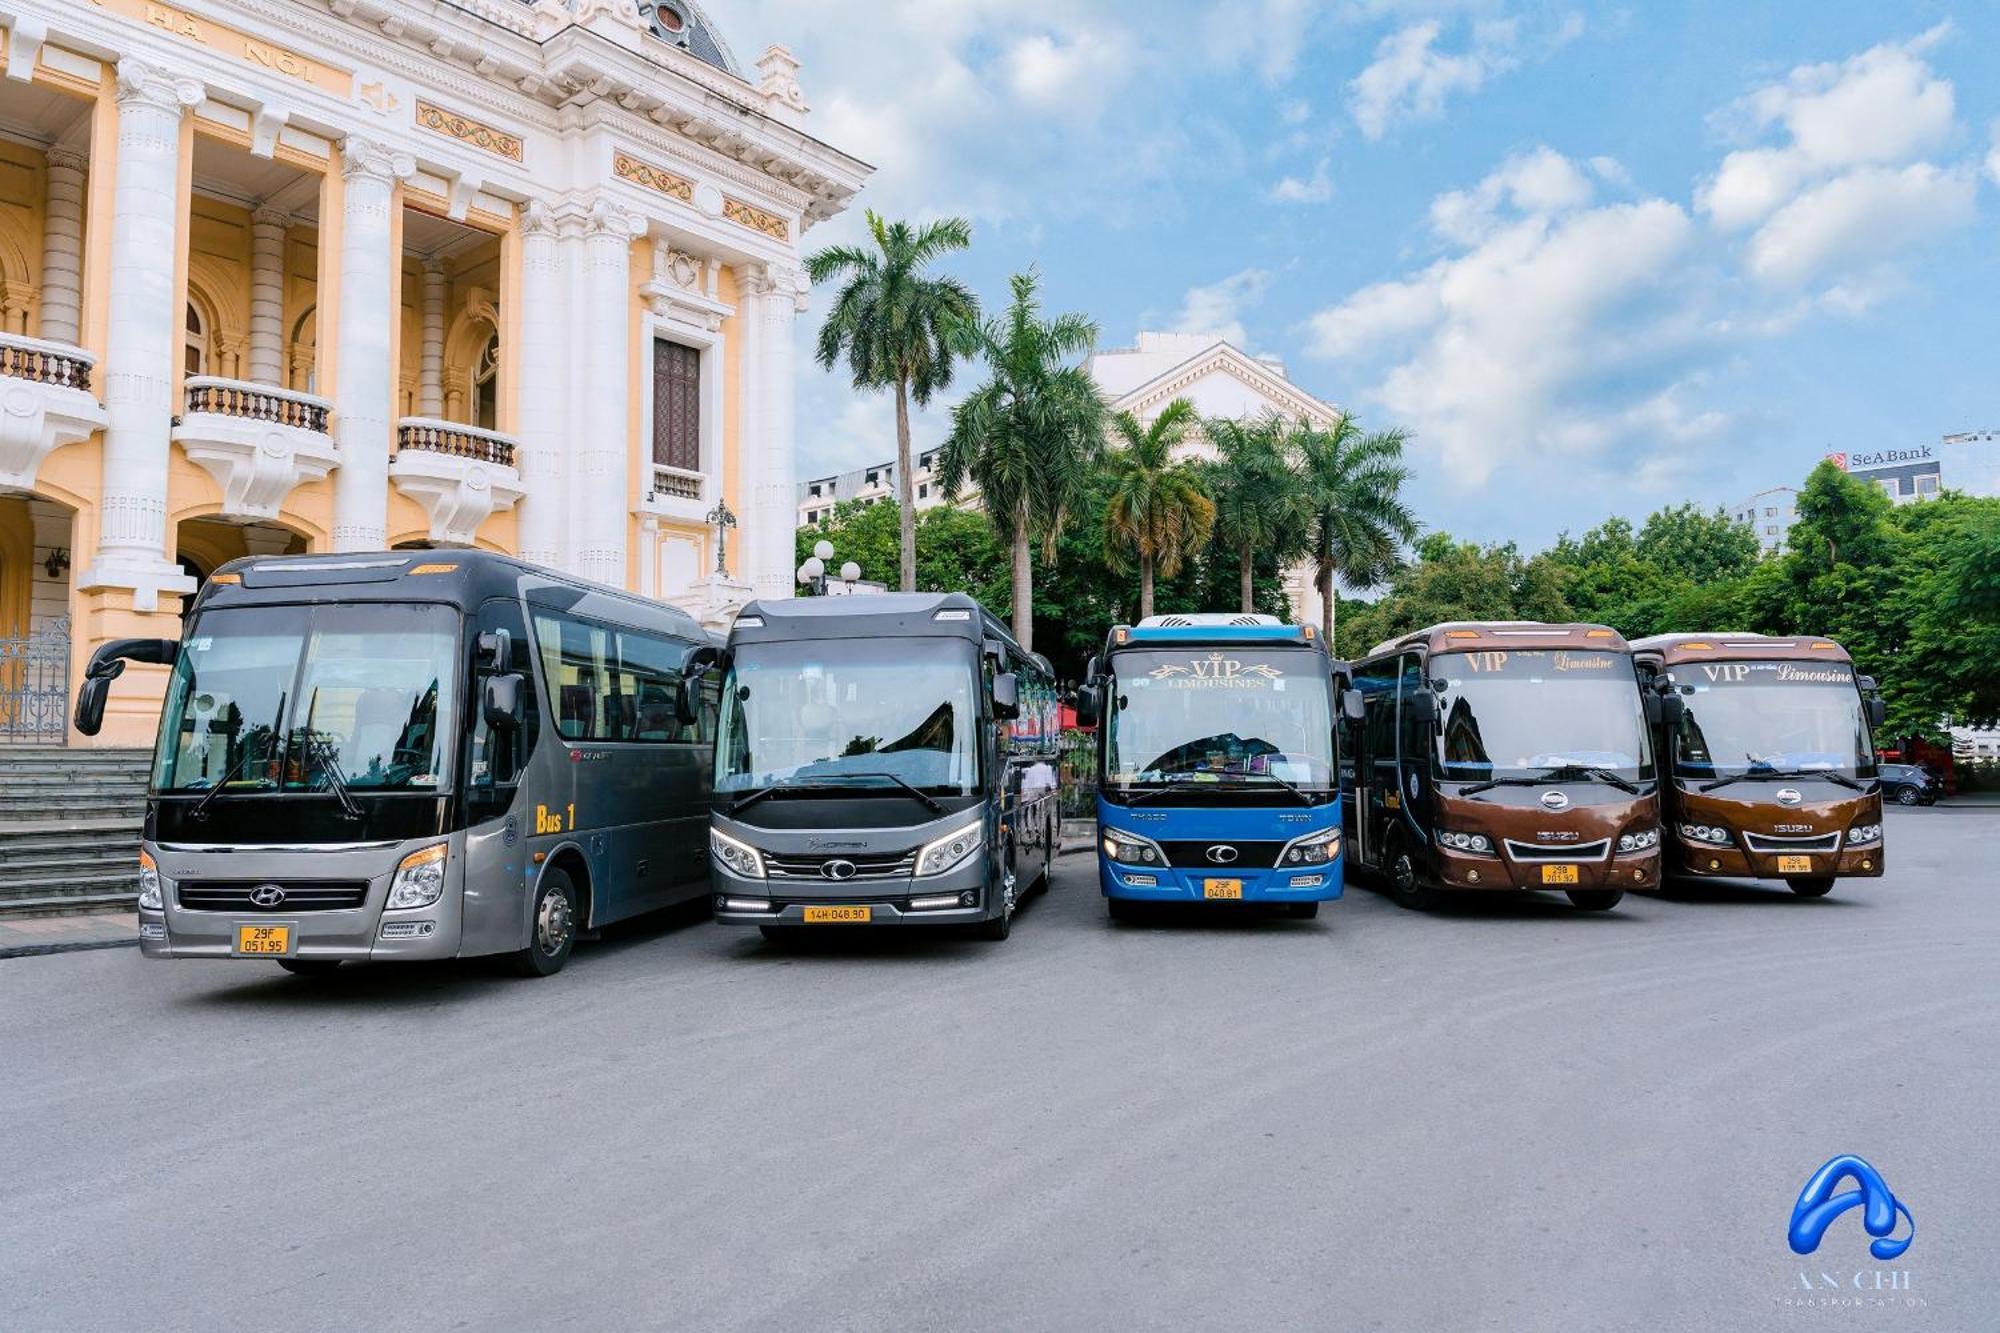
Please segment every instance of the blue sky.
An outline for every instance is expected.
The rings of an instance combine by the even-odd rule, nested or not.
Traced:
[[[1411,429],[1415,503],[1428,526],[1538,548],[1562,531],[1688,499],[1716,505],[1802,476],[1823,451],[1933,442],[1944,432],[2000,426],[1994,308],[2000,288],[2000,96],[1988,75],[2000,62],[2000,6],[1922,3],[1539,4],[1480,0],[1247,0],[1218,4],[933,0],[854,6],[811,0],[750,0],[710,8],[746,60],[776,40],[801,57],[813,131],[879,168],[861,202],[897,216],[969,215],[976,247],[949,267],[997,302],[1009,272],[1037,264],[1052,308],[1089,312],[1112,347],[1144,328],[1230,329],[1253,351],[1283,355],[1296,382],[1376,425]],[[890,404],[805,364],[798,393],[801,476],[892,456]],[[860,208],[807,234],[808,249],[855,235]],[[920,443],[942,438],[947,413],[937,406],[915,423]]]

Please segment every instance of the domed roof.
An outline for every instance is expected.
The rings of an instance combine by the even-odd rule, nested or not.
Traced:
[[[738,77],[743,75],[720,33],[695,0],[638,0],[638,9],[655,36],[686,51],[707,63]]]

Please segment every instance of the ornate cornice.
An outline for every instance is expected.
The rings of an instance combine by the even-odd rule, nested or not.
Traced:
[[[517,163],[524,162],[524,143],[520,136],[419,99],[414,108],[414,122],[419,127],[470,145],[481,150]]]
[[[199,104],[205,99],[204,85],[197,79],[169,74],[137,57],[126,57],[117,63],[117,100],[121,105],[136,104],[176,113]]]
[[[613,159],[613,172],[615,176],[637,183],[689,204],[695,203],[695,182],[653,166],[621,150],[616,150]]]
[[[349,134],[340,143],[340,167],[343,177],[358,177],[385,182],[392,180],[406,180],[415,173],[415,162],[409,154],[396,152],[375,141],[358,134]]]

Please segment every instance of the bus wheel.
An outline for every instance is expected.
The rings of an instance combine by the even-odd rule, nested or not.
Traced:
[[[341,965],[342,959],[310,959],[284,958],[277,961],[282,970],[291,975],[303,977],[323,977],[333,974]]]
[[[1624,895],[1623,890],[1614,889],[1566,890],[1566,896],[1577,909],[1592,911],[1605,911],[1616,907]]]
[[[1296,902],[1286,904],[1287,916],[1298,919],[1313,919],[1318,916],[1320,904],[1316,901]]]
[[[1787,883],[1792,892],[1800,896],[1813,898],[1822,897],[1828,894],[1836,881],[1830,876],[1804,878],[1788,878]]]
[[[1388,874],[1390,892],[1399,905],[1412,910],[1428,910],[1436,906],[1439,900],[1437,891],[1423,884],[1414,857],[1402,841],[1398,840],[1394,847],[1389,861]]]
[[[1000,915],[992,919],[978,923],[974,928],[975,937],[985,941],[996,942],[1007,940],[1011,933],[1012,904],[1005,904]]]
[[[510,957],[513,970],[522,976],[549,976],[561,970],[569,958],[576,936],[577,917],[575,889],[567,873],[560,868],[551,866],[541,877],[531,918],[528,946]]]

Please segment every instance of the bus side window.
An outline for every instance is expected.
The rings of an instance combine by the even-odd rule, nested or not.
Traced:
[[[1361,727],[1361,753],[1356,756],[1359,770],[1364,776],[1371,775],[1377,764],[1393,766],[1395,755],[1395,680],[1392,663],[1379,663],[1357,670],[1353,682],[1364,694],[1364,717]]]
[[[471,791],[476,798],[498,798],[517,784],[535,744],[539,726],[539,707],[533,686],[522,690],[524,709],[523,724],[514,732],[508,752],[497,749],[507,740],[486,723],[483,706],[486,679],[495,674],[493,665],[477,648],[479,635],[505,631],[513,646],[509,669],[532,679],[526,622],[518,603],[499,597],[481,605],[473,637],[473,657],[468,698],[468,759],[466,769]]]
[[[1419,658],[1414,654],[1408,654],[1401,658],[1398,687],[1398,753],[1406,789],[1410,782],[1410,775],[1427,773],[1430,747],[1429,728],[1417,719],[1411,700],[1428,688]]]
[[[633,725],[625,738],[653,743],[691,739],[679,721],[675,702],[682,678],[678,666],[686,650],[685,644],[637,632],[620,629],[617,636],[622,685],[632,700]]]

